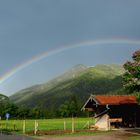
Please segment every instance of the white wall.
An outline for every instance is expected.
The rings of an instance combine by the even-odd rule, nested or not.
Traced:
[[[109,116],[106,114],[104,114],[104,115],[97,118],[96,117],[95,124],[95,125],[98,129],[99,130],[110,130]]]

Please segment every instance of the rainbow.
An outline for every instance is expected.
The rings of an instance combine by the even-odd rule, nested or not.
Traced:
[[[87,46],[101,45],[106,44],[125,44],[140,45],[140,40],[134,39],[96,39],[98,40],[84,41],[73,45],[61,46],[63,47],[58,47],[55,49],[50,50],[36,56],[27,61],[16,66],[9,71],[5,73],[1,78],[0,76],[0,84],[1,84],[11,77],[12,76],[14,75],[19,71],[25,68],[34,63],[39,61],[48,56],[56,54],[69,49]]]

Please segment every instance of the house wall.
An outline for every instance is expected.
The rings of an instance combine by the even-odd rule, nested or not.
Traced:
[[[97,118],[96,117],[95,124],[95,125],[98,129],[99,130],[110,130],[110,126],[109,117],[107,114],[104,114],[104,115]]]

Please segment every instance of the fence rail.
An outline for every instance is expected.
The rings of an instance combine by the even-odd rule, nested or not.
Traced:
[[[46,130],[44,131],[51,130],[71,130],[73,133],[76,130],[80,130],[89,128],[90,124],[94,124],[94,119],[92,118],[68,118],[66,119],[50,119],[34,120],[11,120],[7,121],[1,120],[0,123],[0,130],[18,131],[21,133],[25,133],[30,131],[34,131],[35,135],[39,129],[41,131]]]

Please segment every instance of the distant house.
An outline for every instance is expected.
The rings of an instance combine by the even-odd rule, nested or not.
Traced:
[[[112,95],[108,96],[104,95],[95,96],[91,95],[83,107],[82,110],[92,112],[90,111],[94,112],[95,122],[94,128],[101,130],[109,130],[114,128],[127,127],[139,127],[140,125],[140,107],[135,97],[136,96],[118,96]]]

